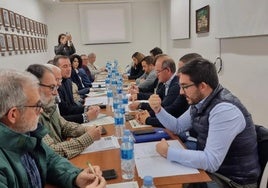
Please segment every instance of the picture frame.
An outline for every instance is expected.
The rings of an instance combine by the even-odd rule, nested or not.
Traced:
[[[5,34],[1,33],[0,34],[0,51],[3,52],[7,51],[6,41]]]
[[[30,49],[28,47],[28,40],[27,36],[23,36],[24,49],[26,50]]]
[[[30,26],[30,30],[33,34],[34,30],[33,20],[29,19]]]
[[[14,50],[13,45],[12,35],[11,34],[7,34],[4,36],[6,36],[7,50],[9,51],[13,51]]]
[[[24,16],[20,16],[21,28],[22,31],[25,31],[26,30],[25,17]]]
[[[21,29],[21,16],[19,14],[15,13],[15,14],[16,28],[19,29]]]
[[[10,26],[9,11],[6,9],[2,9],[3,24],[5,27],[9,27]]]
[[[196,11],[196,33],[204,33],[209,32],[209,26],[210,26],[209,22],[210,18],[210,9],[209,5],[206,6],[201,8],[197,10]]]
[[[12,28],[16,28],[15,17],[14,12],[10,11],[9,10],[10,24],[11,29]]]
[[[12,35],[13,41],[14,50],[16,51],[20,50],[19,45],[18,36],[14,34]]]
[[[27,37],[28,39],[28,46],[29,50],[32,50],[33,49],[32,38],[31,37]]]
[[[19,45],[20,49],[21,52],[22,50],[23,52],[24,48],[23,36],[18,36]]]
[[[0,8],[0,26],[3,25],[3,19],[2,12],[2,8]]]
[[[31,38],[32,42],[32,49],[34,50],[38,49],[36,47],[36,42],[34,37]]]
[[[30,32],[30,23],[29,19],[25,17],[25,21],[26,29],[27,32]]]

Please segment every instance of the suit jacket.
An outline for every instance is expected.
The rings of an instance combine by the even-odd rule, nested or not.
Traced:
[[[66,120],[75,122],[79,123],[83,123],[83,119],[82,114],[84,111],[84,107],[82,106],[78,106],[74,101],[72,91],[72,81],[69,79],[63,79],[62,81],[62,85],[58,88],[58,92],[61,99],[61,103],[60,101],[59,106],[60,113]]]

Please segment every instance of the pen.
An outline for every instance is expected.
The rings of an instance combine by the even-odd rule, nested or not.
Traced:
[[[90,169],[94,175],[96,175],[94,170],[90,162],[87,162],[87,164]]]

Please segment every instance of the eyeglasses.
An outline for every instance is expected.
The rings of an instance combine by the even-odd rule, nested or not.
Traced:
[[[155,72],[158,74],[167,69],[168,68],[164,68],[161,70]]]
[[[28,105],[22,106],[18,106],[18,108],[35,108],[35,111],[38,115],[40,113],[43,106],[42,102],[40,101],[39,101],[34,105]]]
[[[58,87],[57,85],[48,85],[40,83],[39,84],[39,85],[44,87],[51,88],[49,89],[53,92],[57,91]]]
[[[191,83],[193,84],[184,85],[180,85],[181,89],[185,92],[186,89],[190,87],[195,85],[195,83]]]

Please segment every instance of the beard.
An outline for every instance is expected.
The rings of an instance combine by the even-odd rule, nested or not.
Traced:
[[[46,97],[43,93],[40,94],[42,102],[45,108],[48,108],[54,105],[55,105],[55,100],[56,96],[52,96],[51,98]]]

